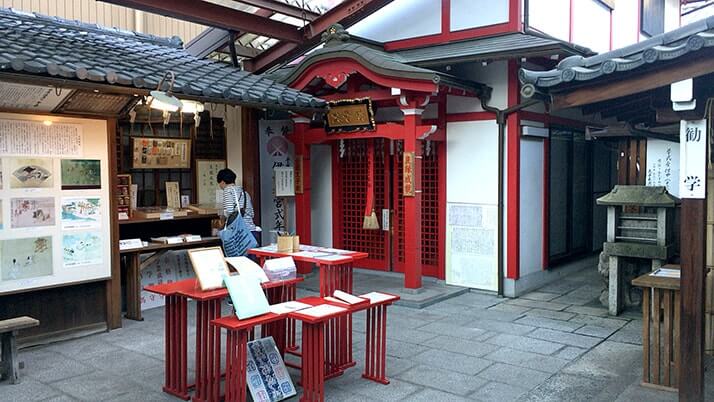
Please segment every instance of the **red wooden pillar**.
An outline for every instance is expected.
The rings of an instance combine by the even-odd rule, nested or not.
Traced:
[[[412,289],[422,288],[421,236],[421,194],[422,148],[421,143],[417,139],[418,135],[417,128],[421,123],[421,115],[427,100],[421,103],[414,99],[408,99],[403,96],[400,100],[400,108],[404,115],[404,154],[406,158],[413,154],[413,168],[409,163],[404,164],[404,182],[407,183],[407,169],[412,169],[411,174],[413,178],[413,195],[406,194],[406,188],[403,188],[404,208],[404,260],[405,288]]]
[[[293,141],[295,148],[295,171],[296,193],[295,197],[296,211],[296,231],[300,238],[302,244],[311,244],[311,205],[310,201],[311,195],[310,166],[310,146],[305,143],[305,136],[309,127],[310,119],[301,116],[293,117],[294,127]]]

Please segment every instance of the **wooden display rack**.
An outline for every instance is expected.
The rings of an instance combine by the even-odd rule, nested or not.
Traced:
[[[127,174],[117,174],[117,180],[116,191],[115,196],[117,200],[117,212],[116,210],[117,215],[122,212],[127,214],[127,216],[132,217],[131,202],[131,186],[132,182],[131,175]]]

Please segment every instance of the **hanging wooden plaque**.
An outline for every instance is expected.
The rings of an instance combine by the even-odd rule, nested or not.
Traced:
[[[303,155],[296,155],[295,160],[294,170],[294,174],[295,194],[303,194]]]
[[[372,99],[366,98],[361,99],[341,100],[328,103],[329,107],[325,120],[325,128],[328,133],[339,133],[365,131],[370,131],[376,128],[371,100]]]
[[[415,179],[414,175],[415,165],[415,152],[403,152],[403,196],[415,196]]]

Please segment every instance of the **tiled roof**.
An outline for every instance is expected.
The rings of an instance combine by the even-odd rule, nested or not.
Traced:
[[[313,64],[326,60],[345,58],[353,59],[366,66],[371,70],[389,76],[426,81],[447,85],[480,93],[485,90],[485,86],[476,82],[460,79],[451,75],[429,69],[408,64],[404,58],[398,54],[386,52],[381,44],[351,37],[338,23],[331,28],[334,32],[329,31],[327,35],[323,34],[325,46],[309,54],[295,66],[290,66],[276,71],[270,77],[285,83],[291,83]]]
[[[74,80],[149,90],[154,90],[166,72],[171,71],[175,73],[176,81],[172,91],[179,97],[184,95],[218,103],[244,104],[265,107],[305,109],[325,107],[324,101],[311,95],[294,90],[263,76],[248,73],[224,63],[192,56],[183,50],[181,41],[177,36],[169,39],[122,30],[105,28],[94,25],[31,13],[26,13],[0,7],[0,73],[5,72],[38,75],[66,80]]]
[[[714,46],[714,17],[710,17],[666,33],[658,35],[636,44],[619,49],[589,57],[575,56],[568,57],[560,62],[555,69],[544,71],[538,71],[522,69],[518,73],[522,83],[529,84],[542,88],[552,88],[562,84],[587,81],[608,75],[615,76],[622,73],[629,72],[659,63],[670,62],[691,53],[699,52],[703,49]]]
[[[471,61],[532,56],[549,56],[553,54],[580,55],[588,55],[593,54],[589,49],[575,45],[556,39],[533,33],[522,33],[518,32],[499,35],[419,48],[403,50],[396,52],[406,63],[422,65],[467,60]]]

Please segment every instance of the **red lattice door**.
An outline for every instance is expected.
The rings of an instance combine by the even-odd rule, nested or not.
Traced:
[[[360,261],[359,266],[363,268],[370,268],[380,270],[389,270],[390,262],[389,232],[382,230],[381,213],[382,209],[389,208],[389,156],[388,142],[382,139],[364,140],[344,140],[343,150],[336,147],[339,172],[337,186],[339,196],[336,217],[338,221],[335,239],[339,239],[336,246],[350,250],[366,252],[370,255],[367,260]],[[380,230],[371,230],[363,229],[363,224],[367,199],[368,179],[368,158],[367,154],[370,141],[374,147],[374,161],[373,165],[374,175],[374,208],[380,223]]]

